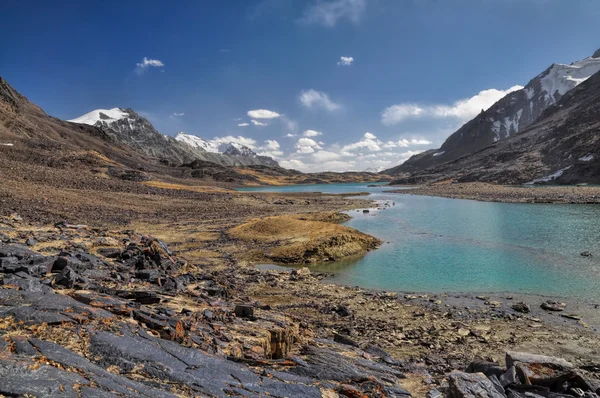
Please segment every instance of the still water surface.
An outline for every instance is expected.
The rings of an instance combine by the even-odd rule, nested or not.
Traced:
[[[320,192],[331,193],[354,192],[371,192],[370,199],[395,202],[395,206],[366,214],[354,211],[348,213],[354,218],[344,224],[384,240],[384,245],[362,257],[337,263],[317,265],[311,268],[334,272],[333,282],[364,287],[391,290],[423,292],[514,292],[578,298],[600,302],[600,206],[591,205],[509,204],[385,193],[390,187],[367,188],[367,184],[326,184],[245,189],[275,192]],[[595,253],[596,257],[586,258],[579,256],[584,249]]]

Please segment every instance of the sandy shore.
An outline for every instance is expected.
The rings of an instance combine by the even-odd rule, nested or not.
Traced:
[[[475,200],[493,202],[520,203],[552,203],[575,204],[600,204],[600,187],[594,186],[505,186],[482,183],[460,183],[458,184],[444,184],[420,186],[406,190],[390,190],[390,192],[405,194],[429,196],[437,196],[450,198]]]

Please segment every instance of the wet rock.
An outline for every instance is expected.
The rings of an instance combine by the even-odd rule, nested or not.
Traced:
[[[363,212],[365,214],[370,213],[370,210],[368,209],[364,209]]]
[[[492,382],[482,373],[467,373],[455,371],[449,375],[449,382],[448,397],[453,398],[506,398],[505,394],[498,391]]]
[[[548,311],[553,311],[558,312],[563,311],[566,307],[566,303],[554,301],[552,300],[547,300],[547,301],[541,304],[541,308]]]
[[[513,310],[522,313],[529,313],[530,311],[530,307],[527,303],[523,302],[518,302],[514,304],[511,307]]]
[[[589,251],[584,251],[579,254],[583,257],[591,257],[594,255]]]

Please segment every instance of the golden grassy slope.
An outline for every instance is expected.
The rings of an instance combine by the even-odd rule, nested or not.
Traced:
[[[229,236],[247,243],[253,243],[258,250],[248,254],[252,256],[260,256],[260,252],[268,260],[281,263],[315,263],[339,260],[346,257],[362,254],[379,246],[381,242],[375,238],[348,227],[336,224],[337,221],[342,221],[344,217],[329,213],[316,215],[285,215],[255,219],[233,228],[228,231]]]

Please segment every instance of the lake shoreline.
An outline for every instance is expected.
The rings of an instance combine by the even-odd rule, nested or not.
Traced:
[[[440,184],[432,184],[395,190],[391,189],[385,192],[413,195],[442,197],[456,199],[463,199],[490,202],[515,203],[566,204],[600,204],[600,187],[595,186],[508,186],[474,182],[476,183]],[[390,188],[401,187],[389,185]]]

